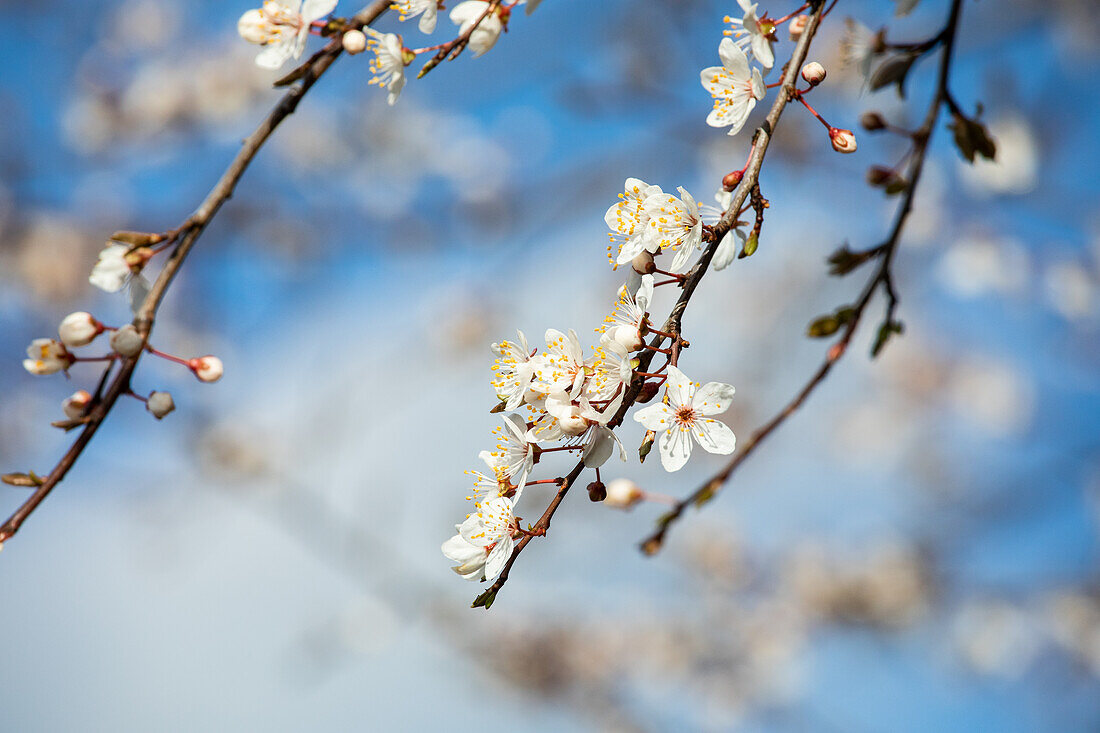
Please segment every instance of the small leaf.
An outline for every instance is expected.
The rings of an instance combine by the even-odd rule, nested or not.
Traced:
[[[846,243],[832,253],[827,260],[830,266],[829,274],[835,276],[841,276],[846,275],[853,271],[870,259],[873,254],[866,252],[853,252]]]
[[[495,405],[490,411],[490,414],[494,414],[499,413],[505,411],[506,407],[506,402],[502,400]]]
[[[754,232],[745,242],[741,251],[738,256],[739,259],[749,257],[757,251],[759,243],[758,237]]]
[[[807,328],[807,336],[814,338],[824,338],[835,334],[841,326],[839,320],[833,315],[819,317],[809,324]]]
[[[971,119],[959,114],[954,114],[952,122],[948,124],[948,128],[953,132],[954,140],[960,153],[968,162],[973,163],[977,154],[992,161],[996,154],[996,144],[989,134],[987,129],[977,118]]]
[[[895,55],[885,60],[873,73],[869,81],[869,89],[873,92],[892,84],[897,84],[899,96],[905,98],[904,84],[915,61],[920,57],[919,53],[910,52]]]
[[[489,610],[494,602],[499,589],[493,588],[492,587],[479,595],[472,603],[471,608],[483,607],[487,610]]]
[[[893,335],[901,335],[904,331],[904,326],[901,322],[895,321],[886,321],[879,328],[871,352],[872,359],[877,357]]]
[[[639,450],[639,457],[640,463],[644,463],[644,461],[650,452],[652,448],[656,435],[655,431],[650,430],[646,432],[645,436]]]

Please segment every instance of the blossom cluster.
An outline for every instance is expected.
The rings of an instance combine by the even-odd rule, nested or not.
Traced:
[[[238,33],[246,41],[263,47],[256,57],[256,64],[264,68],[278,69],[291,59],[300,60],[310,35],[328,35],[340,32],[342,48],[352,55],[369,50],[374,54],[369,66],[373,75],[368,83],[387,89],[389,105],[395,104],[407,81],[406,69],[421,53],[450,52],[456,41],[415,49],[406,48],[402,34],[382,33],[372,28],[344,28],[343,23],[326,20],[336,9],[337,0],[265,0],[261,7],[246,11],[238,20]],[[493,47],[507,27],[513,7],[524,3],[528,15],[540,4],[542,0],[516,0],[506,3],[499,0],[462,0],[450,11],[449,18],[458,28],[459,37],[468,37],[468,45],[475,57],[481,56]],[[432,34],[436,28],[439,12],[445,9],[442,0],[396,0],[391,6],[402,22],[419,17],[418,30],[425,34]]]
[[[678,281],[677,275],[702,245],[704,218],[713,221],[723,212],[714,206],[700,206],[685,189],[679,188],[679,197],[664,193],[659,187],[631,177],[604,218],[619,249],[613,261],[630,265],[628,280],[620,289],[612,310],[598,329],[599,342],[587,351],[576,331],[546,330],[543,348],[533,347],[521,330],[515,339],[493,344],[494,359],[490,383],[498,401],[493,411],[504,413],[501,426],[494,431],[496,446],[479,454],[486,469],[469,472],[475,484],[468,498],[475,506],[442,548],[457,573],[470,580],[492,580],[501,573],[519,539],[539,530],[522,527],[514,511],[526,486],[537,483],[560,483],[561,479],[531,480],[532,470],[549,451],[576,452],[582,469],[594,469],[597,480],[589,487],[591,499],[627,508],[646,496],[630,482],[616,481],[604,487],[599,470],[616,452],[624,462],[627,452],[613,429],[622,419],[622,408],[632,385],[639,379],[642,385],[632,402],[650,402],[663,385],[664,398],[635,412],[634,419],[646,429],[645,450],[656,440],[664,469],[678,471],[687,462],[694,441],[711,454],[732,453],[736,441],[730,428],[712,417],[729,409],[734,387],[714,382],[703,385],[692,382],[677,366],[674,351],[646,343],[646,336],[672,337],[653,327],[648,318],[656,287]],[[646,350],[666,355],[668,360],[653,372],[640,371]],[[673,252],[671,271],[657,269],[657,256]],[[656,284],[654,273],[669,275],[671,280]],[[718,204],[728,205],[728,191],[717,195]]]

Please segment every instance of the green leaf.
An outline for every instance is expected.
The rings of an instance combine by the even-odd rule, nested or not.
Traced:
[[[846,243],[830,255],[827,259],[828,264],[830,265],[829,274],[835,276],[843,276],[848,274],[853,271],[866,262],[872,257],[872,254],[865,252],[853,252]]]
[[[824,338],[835,334],[841,326],[840,322],[834,315],[820,316],[808,325],[807,330],[807,336],[814,338]]]
[[[904,325],[898,321],[886,321],[879,328],[871,350],[871,354],[872,358],[877,357],[893,335],[901,335],[904,331]]]
[[[471,608],[483,607],[487,610],[489,610],[494,602],[499,589],[490,588],[478,596],[472,603]]]

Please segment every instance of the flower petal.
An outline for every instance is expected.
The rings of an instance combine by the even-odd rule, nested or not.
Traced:
[[[674,426],[660,435],[659,444],[662,465],[666,471],[673,472],[683,467],[690,456],[692,443],[689,437],[689,430],[680,426]]]
[[[666,393],[669,398],[669,406],[673,412],[679,407],[691,405],[695,388],[692,382],[678,367],[671,365],[668,369],[668,378],[666,382]]]
[[[735,392],[734,386],[728,384],[715,382],[708,382],[698,389],[692,398],[692,405],[698,413],[709,416],[725,412],[729,407]]]
[[[695,421],[693,428],[693,436],[703,449],[711,453],[725,455],[733,452],[736,445],[735,436],[731,428],[724,423],[708,418]]]
[[[667,430],[671,422],[672,413],[667,405],[662,402],[658,402],[641,409],[634,413],[634,420],[640,423],[649,430],[660,431]]]

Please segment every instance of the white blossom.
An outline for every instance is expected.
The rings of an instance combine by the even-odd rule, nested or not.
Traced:
[[[594,373],[586,385],[587,394],[591,400],[606,401],[617,410],[622,401],[633,375],[634,361],[625,347],[617,341],[606,338],[596,350],[597,359],[593,367]]]
[[[58,328],[60,340],[68,347],[77,347],[84,346],[92,342],[103,330],[102,325],[90,314],[86,312],[76,312],[67,316],[61,323]]]
[[[640,281],[640,285],[633,295],[627,285],[621,286],[613,312],[605,318],[605,323],[596,331],[604,333],[602,339],[614,340],[628,351],[639,350],[643,344],[642,329],[654,289],[654,277],[650,275],[642,275]]]
[[[480,0],[465,0],[453,8],[450,14],[451,21],[459,26],[459,35],[463,34],[477,22],[477,25],[469,36],[469,46],[474,52],[474,57],[479,57],[492,48],[503,30],[503,24],[498,11],[491,12],[480,21],[486,10],[490,7],[490,3]]]
[[[393,33],[383,34],[371,28],[365,29],[369,36],[368,46],[376,56],[370,62],[370,69],[374,76],[369,80],[369,84],[385,87],[388,92],[388,105],[394,105],[406,83],[405,69],[406,63],[404,48],[401,37]]]
[[[263,47],[255,61],[258,66],[269,69],[278,69],[291,57],[299,59],[304,51],[312,22],[332,13],[337,4],[337,0],[285,0],[265,0],[261,8],[246,11],[238,20],[238,33],[244,40]]]
[[[126,257],[130,248],[125,245],[110,242],[99,254],[97,263],[93,268],[89,280],[91,284],[107,292],[118,292],[124,285],[131,274],[131,269]]]
[[[719,47],[719,55],[723,66],[704,68],[700,75],[701,85],[714,97],[714,105],[705,122],[712,127],[730,127],[728,134],[732,136],[741,130],[757,101],[764,98],[766,89],[758,69],[750,69],[746,54],[728,38],[723,38]]]
[[[431,34],[435,30],[437,22],[438,8],[437,0],[398,0],[390,6],[399,13],[399,20],[403,22],[410,18],[420,15],[418,26],[419,30],[426,34]]]
[[[732,18],[728,16],[723,20],[734,27],[730,30],[723,33],[728,36],[732,35],[736,40],[736,46],[746,53],[751,52],[752,56],[766,69],[771,69],[774,64],[774,53],[771,45],[772,41],[770,37],[774,30],[774,25],[770,21],[762,21],[757,14],[757,4],[748,2],[748,0],[738,0],[739,5],[744,13],[742,19]]]
[[[584,359],[583,350],[576,332],[571,328],[567,335],[555,329],[548,329],[545,333],[547,348],[535,370],[535,386],[540,391],[548,394],[558,391],[574,394],[580,387],[591,372],[592,361]]]
[[[676,366],[669,366],[665,400],[646,407],[634,414],[634,419],[648,429],[659,433],[659,448],[662,464],[668,472],[679,470],[687,461],[691,453],[692,437],[706,451],[717,454],[731,454],[735,447],[735,436],[728,426],[707,416],[719,414],[727,410],[734,394],[734,388],[728,384],[711,382],[700,387],[687,378]]]
[[[442,552],[450,560],[460,563],[452,569],[464,578],[470,580],[482,579],[491,581],[499,575],[512,552],[514,545],[513,537],[517,524],[513,511],[513,500],[503,497],[497,497],[480,504],[477,512],[470,514],[462,524],[456,526],[457,534],[442,544]]]
[[[662,193],[660,186],[648,184],[638,178],[627,178],[624,185],[624,192],[619,195],[620,201],[610,207],[605,214],[605,222],[611,230],[609,237],[613,247],[618,246],[618,251],[612,258],[613,265],[625,264],[644,251],[654,252],[657,245],[647,248],[646,227],[648,219],[644,206],[646,200],[649,196]]]
[[[62,343],[55,339],[35,339],[27,349],[27,358],[23,363],[25,369],[30,373],[36,375],[47,375],[66,370],[71,366],[75,359]]]
[[[493,373],[491,383],[498,397],[504,404],[504,410],[514,410],[522,404],[535,371],[542,363],[542,357],[533,356],[524,333],[517,330],[518,342],[513,342],[506,340],[491,345],[492,350],[497,356],[491,368]]]
[[[515,481],[517,487],[517,496],[522,491],[534,462],[535,445],[527,439],[527,425],[518,415],[510,414],[503,417],[504,426],[494,428],[493,432],[498,441],[495,451],[482,451],[480,457],[492,468],[502,468],[507,476]]]
[[[670,268],[671,272],[680,272],[690,257],[701,245],[703,224],[696,201],[683,187],[678,187],[681,198],[665,193],[652,195],[645,200],[644,208],[649,218],[647,224],[647,237],[664,251],[675,251],[676,253]]]

